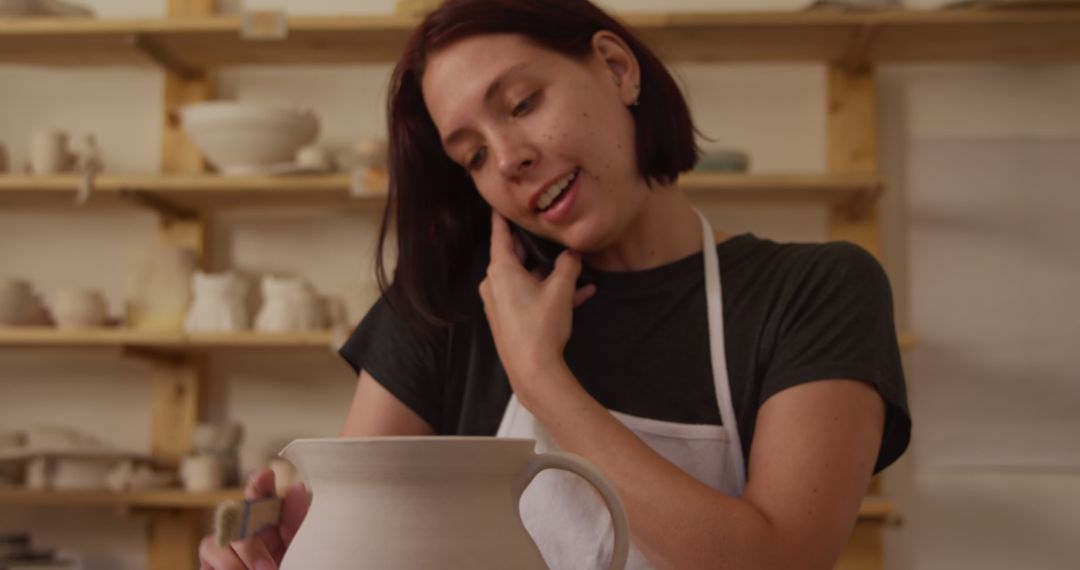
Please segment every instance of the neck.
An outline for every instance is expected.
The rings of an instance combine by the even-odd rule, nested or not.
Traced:
[[[583,257],[586,265],[602,271],[636,271],[649,269],[669,263],[701,251],[702,245],[702,228],[696,213],[684,192],[673,185],[653,188],[647,196],[637,209],[638,213],[629,223],[615,241],[598,251],[587,254]]]

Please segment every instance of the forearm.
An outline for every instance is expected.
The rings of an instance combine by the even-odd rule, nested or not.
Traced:
[[[556,376],[571,374],[563,366],[542,373],[551,381],[543,384],[572,388],[551,391],[527,404],[562,449],[581,455],[596,465],[615,485],[626,505],[636,544],[650,560],[660,568],[727,568],[750,569],[804,567],[804,561],[793,566],[790,560],[792,548],[785,548],[785,540],[761,512],[748,502],[717,491],[696,480],[657,454],[588,395],[574,379]]]

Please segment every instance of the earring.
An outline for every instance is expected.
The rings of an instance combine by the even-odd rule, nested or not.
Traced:
[[[613,80],[616,85],[621,87],[622,83],[621,79],[617,76],[612,76],[612,78]]]
[[[640,85],[635,85],[635,98],[633,102],[630,106],[635,108],[639,106],[640,102]]]

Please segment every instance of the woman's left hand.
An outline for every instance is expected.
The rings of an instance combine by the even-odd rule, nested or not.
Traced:
[[[550,386],[532,381],[554,366],[565,366],[563,352],[571,334],[573,309],[583,303],[596,292],[593,284],[576,291],[576,281],[581,272],[581,261],[578,253],[567,250],[560,254],[551,273],[545,277],[530,273],[523,265],[524,253],[510,231],[507,221],[493,210],[490,260],[486,276],[479,288],[498,353],[519,400],[527,400],[537,396],[537,388]]]

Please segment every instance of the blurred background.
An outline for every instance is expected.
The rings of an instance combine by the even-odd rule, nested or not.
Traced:
[[[337,435],[355,384],[351,370],[332,350],[373,300],[373,254],[382,208],[379,180],[389,62],[221,67],[209,97],[258,104],[257,109],[285,109],[292,130],[304,131],[315,116],[319,129],[285,142],[287,157],[221,157],[241,171],[232,184],[201,180],[198,201],[165,186],[156,174],[197,170],[199,161],[178,113],[180,97],[159,67],[186,72],[153,44],[144,50],[162,66],[26,65],[3,51],[25,49],[42,56],[72,48],[55,39],[28,44],[12,41],[19,17],[0,18],[0,165],[0,297],[38,302],[55,322],[67,306],[66,336],[56,336],[27,314],[0,327],[0,540],[52,550],[88,569],[189,568],[163,564],[162,535],[196,535],[192,521],[236,485],[228,480],[265,465],[292,438]],[[1057,2],[1037,3],[1074,35],[1056,56],[1033,61],[997,60],[885,61],[873,65],[872,126],[856,126],[876,160],[855,160],[848,169],[884,182],[874,221],[853,224],[885,265],[893,286],[914,424],[913,443],[903,458],[885,472],[876,491],[892,505],[874,526],[873,554],[857,567],[894,569],[1074,569],[1080,560],[1075,513],[1080,512],[1080,301],[1080,241],[1073,233],[1080,211],[1080,15]],[[839,168],[830,154],[830,112],[836,112],[825,61],[679,61],[672,63],[718,171],[763,175],[821,175]],[[838,237],[828,204],[780,199],[761,203],[702,198],[701,205],[717,228],[783,240],[821,241]],[[216,6],[219,14],[274,10],[292,16],[386,16],[404,8],[391,0],[250,0]],[[620,14],[767,11],[798,15],[808,4],[797,0],[610,0],[600,3]],[[165,325],[131,313],[135,303],[162,305],[184,293],[148,286],[169,271],[189,276],[199,264],[210,277],[186,292],[233,317],[215,323],[190,305]],[[193,1],[83,0],[95,19],[161,19]],[[59,449],[92,448],[107,457],[108,469],[88,474],[68,465]],[[185,480],[162,480],[188,457],[215,456],[224,478],[205,480],[195,460]],[[283,205],[267,208],[260,187],[286,188],[296,180]],[[202,148],[251,148],[243,140],[214,140],[213,117]],[[117,331],[143,329],[121,338],[79,327],[81,318]],[[941,0],[904,0],[903,10],[938,10]],[[274,35],[275,18],[253,20],[254,34]],[[203,259],[187,258],[162,243],[194,245]],[[140,187],[161,189],[114,201],[120,187]],[[84,182],[96,186],[80,208],[73,190]],[[208,334],[198,347],[172,328]],[[229,208],[205,207],[223,187]],[[75,156],[63,160],[61,131]],[[206,236],[182,235],[194,223]],[[56,453],[26,453],[35,443]],[[148,504],[152,488],[165,506]]]

